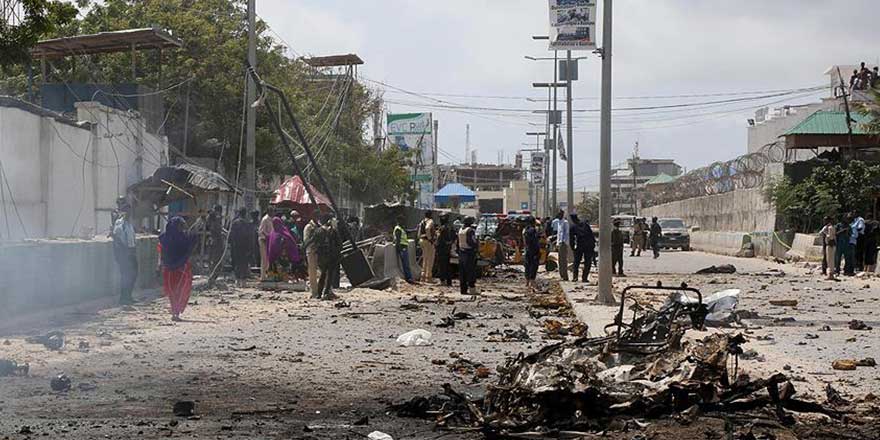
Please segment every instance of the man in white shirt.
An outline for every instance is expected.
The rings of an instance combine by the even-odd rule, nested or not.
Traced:
[[[269,265],[268,260],[267,248],[268,238],[273,230],[273,224],[272,220],[274,217],[275,211],[273,206],[269,206],[267,212],[263,217],[258,228],[258,233],[261,262],[260,280],[262,281],[266,279]]]
[[[568,265],[569,255],[571,255],[570,238],[570,225],[568,221],[565,217],[564,211],[560,210],[554,222],[556,223],[556,240],[559,259],[559,271],[561,280],[568,281]]]
[[[138,274],[138,264],[136,250],[136,238],[134,229],[130,220],[131,214],[131,207],[126,201],[119,204],[119,215],[114,225],[112,233],[114,256],[120,270],[120,305],[129,305],[133,303],[133,298],[132,294]]]

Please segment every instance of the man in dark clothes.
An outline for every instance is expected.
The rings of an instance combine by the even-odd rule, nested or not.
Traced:
[[[659,258],[660,254],[660,241],[662,234],[662,229],[658,221],[658,217],[652,217],[652,222],[650,226],[650,233],[649,238],[652,250],[654,255],[653,258],[655,259]]]
[[[120,297],[119,301],[121,305],[129,305],[134,302],[132,294],[138,274],[138,266],[135,231],[130,219],[132,212],[131,208],[126,199],[118,203],[118,215],[112,232],[114,256],[120,270]]]
[[[248,213],[246,208],[240,208],[230,227],[229,242],[231,257],[237,286],[243,286],[249,277],[250,271],[250,266],[253,260],[254,246],[255,227],[248,217]]]
[[[406,229],[402,226],[404,222],[402,218],[398,218],[392,233],[394,246],[402,269],[405,281],[410,284],[414,284],[413,278],[409,262],[408,249],[409,242]]]
[[[476,256],[479,243],[476,238],[475,231],[473,224],[475,220],[473,217],[469,216],[464,219],[463,226],[459,231],[457,241],[459,260],[459,271],[460,291],[462,295],[468,295],[469,288],[477,289],[475,285],[476,277]],[[473,294],[477,294],[476,289]]]
[[[223,267],[218,267],[221,263],[224,251],[225,243],[223,237],[223,224],[222,213],[223,209],[221,205],[216,205],[207,217],[206,228],[210,242],[209,245],[209,260],[210,262],[209,273],[213,274],[220,271]]]
[[[259,210],[254,210],[250,212],[250,218],[253,230],[253,247],[252,260],[251,262],[252,266],[261,266],[261,257],[259,251],[259,242],[258,227],[261,220],[261,216]]]
[[[614,227],[611,234],[612,267],[613,274],[621,277],[625,277],[623,266],[623,255],[624,239],[622,231],[620,229],[620,220],[614,220],[613,225]]]
[[[571,214],[572,225],[571,232],[571,241],[574,252],[573,282],[577,280],[580,265],[583,258],[584,268],[582,278],[582,282],[587,283],[595,251],[595,236],[591,228],[588,220],[580,221],[577,214]]]
[[[332,217],[328,217],[323,219],[321,227],[315,231],[315,238],[317,245],[318,262],[320,270],[319,287],[317,296],[313,296],[314,299],[331,300],[338,298],[332,291],[332,274],[334,267],[339,265],[340,254],[341,250],[341,241],[338,233],[332,225]]]
[[[540,239],[539,234],[535,226],[535,218],[530,216],[526,220],[526,227],[523,231],[524,250],[525,250],[524,260],[526,284],[528,288],[534,288],[539,263],[540,245]]]
[[[438,271],[437,275],[442,285],[444,282],[446,286],[452,286],[452,271],[450,265],[450,256],[452,246],[456,239],[456,235],[449,222],[449,217],[446,213],[440,216],[440,224],[436,246],[436,262]]]

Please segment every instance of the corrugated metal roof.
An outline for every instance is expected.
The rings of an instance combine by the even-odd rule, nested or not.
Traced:
[[[678,178],[672,176],[662,173],[645,182],[645,185],[665,184],[673,182]]]
[[[812,114],[803,121],[785,133],[782,136],[811,134],[820,135],[844,135],[848,134],[848,130],[846,120],[846,112],[842,111],[825,110],[821,110]],[[863,124],[869,121],[869,117],[856,112],[851,112],[850,114],[852,121],[852,132],[859,135],[868,134],[864,129]]]

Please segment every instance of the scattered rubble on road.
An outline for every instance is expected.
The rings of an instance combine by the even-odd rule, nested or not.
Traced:
[[[15,361],[10,359],[0,359],[0,377],[11,376],[27,376],[30,368],[29,364],[27,363],[20,365]]]
[[[33,344],[39,344],[44,345],[48,350],[59,351],[64,345],[64,333],[60,331],[51,331],[47,333],[48,334],[25,338],[25,342]]]

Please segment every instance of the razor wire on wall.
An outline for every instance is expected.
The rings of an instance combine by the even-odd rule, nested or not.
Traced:
[[[768,164],[785,162],[787,156],[787,152],[783,144],[778,141],[763,146],[759,151],[747,154],[725,162],[716,162],[704,167],[693,170],[679,177],[673,182],[669,183],[664,189],[653,194],[646,194],[645,206],[650,206],[703,196],[719,194],[741,189],[747,189],[761,187],[764,183],[765,169]]]

